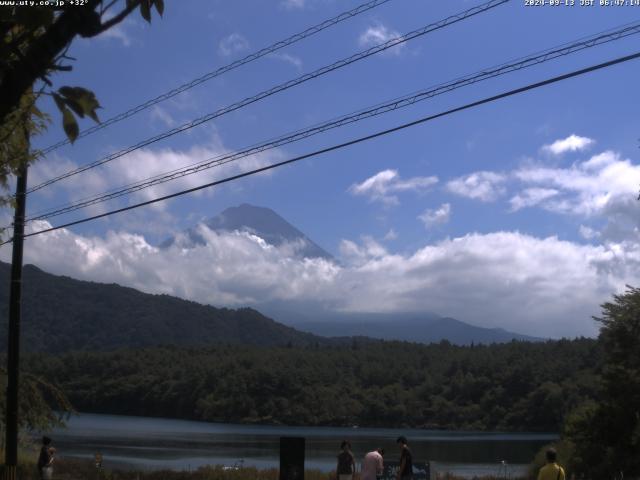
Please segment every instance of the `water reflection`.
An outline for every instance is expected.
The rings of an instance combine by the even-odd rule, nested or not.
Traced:
[[[351,439],[354,453],[359,460],[366,452],[378,446],[385,448],[388,458],[396,460],[398,448],[394,440],[401,434],[408,438],[416,461],[432,461],[432,470],[442,471],[446,470],[467,476],[498,473],[503,459],[507,462],[506,470],[512,475],[523,471],[541,446],[556,438],[554,434],[518,434],[436,431],[404,429],[313,427],[286,427],[234,425],[164,419],[88,414],[71,417],[66,428],[50,432],[61,455],[92,460],[97,452],[103,453],[105,467],[133,467],[145,469],[165,468],[187,470],[210,464],[232,465],[240,459],[244,459],[244,465],[265,468],[277,467],[279,460],[279,436],[302,436],[306,438],[306,467],[328,471],[334,468],[340,440],[346,438]]]

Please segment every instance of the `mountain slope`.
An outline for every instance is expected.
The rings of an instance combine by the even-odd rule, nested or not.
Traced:
[[[216,232],[242,231],[257,235],[271,245],[279,246],[285,243],[300,243],[298,254],[304,257],[332,259],[333,257],[304,234],[271,209],[247,204],[243,204],[237,207],[229,207],[216,216],[204,222],[207,227]],[[195,227],[185,231],[184,241],[179,246],[186,248],[205,244],[205,240]],[[168,248],[179,240],[175,237],[171,237],[160,244],[160,248]]]
[[[220,309],[165,295],[152,295],[114,284],[105,284],[76,280],[68,277],[51,275],[32,265],[25,265],[24,273],[21,341],[24,349],[31,351],[59,352],[78,349],[99,350],[169,344],[194,346],[221,343],[269,346],[291,344],[296,345],[323,344],[330,340],[296,330],[276,322],[253,309]],[[9,279],[10,265],[0,262],[0,350],[6,350]]]

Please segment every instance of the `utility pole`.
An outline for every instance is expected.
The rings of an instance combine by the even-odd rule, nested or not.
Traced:
[[[5,480],[16,480],[16,474],[18,447],[18,396],[19,374],[20,334],[23,251],[26,202],[27,168],[30,146],[29,132],[26,124],[24,128],[25,142],[25,160],[19,168],[16,187],[16,205],[14,214],[11,273],[9,308],[9,321],[7,367],[8,379],[6,394],[6,428],[5,451]]]

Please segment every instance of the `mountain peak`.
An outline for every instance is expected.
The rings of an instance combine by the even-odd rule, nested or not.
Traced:
[[[242,231],[257,235],[271,245],[278,246],[288,242],[301,242],[303,246],[299,249],[299,253],[302,257],[333,259],[332,255],[327,252],[273,210],[266,207],[255,206],[247,203],[227,208],[217,215],[203,222],[209,229],[218,232]],[[185,232],[189,243],[186,247],[205,244],[205,239],[198,233],[196,228],[191,228]],[[176,241],[173,237],[160,244],[161,248],[168,248]]]

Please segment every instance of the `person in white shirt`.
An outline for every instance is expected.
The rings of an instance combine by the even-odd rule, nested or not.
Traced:
[[[376,480],[377,476],[383,474],[383,461],[384,449],[379,448],[366,454],[362,463],[361,480]]]

